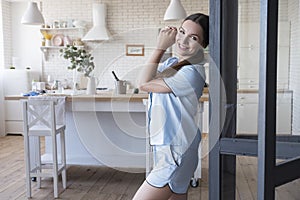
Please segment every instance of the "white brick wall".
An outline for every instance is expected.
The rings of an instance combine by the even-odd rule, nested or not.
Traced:
[[[0,28],[0,70],[4,68],[4,49],[3,45],[4,47],[3,42],[3,29]],[[0,27],[4,26],[3,25],[3,19],[2,14],[3,10],[2,12],[3,8],[2,1],[0,1]],[[1,81],[0,79],[0,83],[1,85]]]
[[[96,66],[95,73],[100,81],[99,87],[103,86],[113,87],[113,78],[111,72],[113,69],[123,79],[127,80],[134,84],[137,72],[141,66],[146,60],[155,44],[158,27],[160,28],[170,24],[179,26],[179,23],[167,23],[163,21],[163,16],[170,0],[156,0],[152,1],[144,0],[103,0],[95,2],[106,3],[107,7],[107,25],[110,32],[113,36],[113,40],[106,42],[89,44],[89,48],[93,50]],[[88,0],[71,0],[73,1],[44,0],[42,3],[43,14],[47,22],[52,23],[53,20],[64,20],[73,19],[88,21],[88,30],[92,25],[92,3],[96,1]],[[47,75],[51,75],[58,79],[71,79],[72,73],[67,68],[67,62],[58,55],[58,50],[49,50],[49,60],[44,62],[43,69],[43,79],[45,80]],[[202,12],[208,14],[208,0],[181,0],[188,14],[196,12]],[[125,44],[145,44],[145,56],[141,57],[136,56],[130,57],[125,55]]]
[[[112,82],[110,72],[112,69],[119,73],[121,77],[133,81],[135,75],[130,75],[129,71],[144,63],[155,43],[157,29],[168,24],[179,26],[179,23],[170,22],[166,22],[162,19],[166,8],[169,4],[169,0],[156,0],[152,1],[144,0],[104,0],[100,1],[88,0],[67,0],[63,1],[57,0],[42,0],[42,11],[47,23],[52,23],[53,20],[63,20],[74,19],[83,20],[88,23],[88,30],[92,25],[92,4],[95,2],[106,3],[108,12],[107,21],[108,28],[114,37],[112,41],[89,45],[95,57],[96,67],[95,73],[100,76],[101,84],[112,87]],[[43,63],[43,81],[49,73],[58,79],[70,78],[73,75],[66,69],[67,62],[59,57],[57,50],[49,50],[49,59]],[[11,65],[12,48],[10,48],[11,44],[10,13],[10,3],[6,1],[2,1],[5,21],[3,25],[5,55],[4,56],[5,66]],[[255,21],[259,20],[259,0],[239,0],[240,8],[239,20],[244,21]],[[208,14],[209,0],[182,0],[183,5],[189,14],[200,11]],[[146,49],[145,57],[128,57],[124,55],[125,51],[125,44],[144,44]],[[287,15],[285,9],[290,1],[280,0],[280,19],[284,20]],[[68,31],[63,33],[74,38],[81,36],[81,34],[76,35],[75,31]]]
[[[0,48],[0,55],[1,60],[0,64],[0,68],[4,68],[4,66],[9,66],[11,63],[12,52],[11,45],[12,38],[11,36],[12,34],[10,26],[11,22],[10,13],[10,7],[11,7],[9,2],[1,0],[1,4],[2,20],[0,24],[1,24],[2,29],[0,28],[1,34],[3,38],[4,39],[0,39],[0,46],[3,48]]]
[[[100,85],[104,86],[113,87],[113,82],[111,74],[111,70],[115,70],[121,78],[128,80],[133,83],[138,69],[146,60],[155,44],[156,39],[157,29],[166,25],[173,25],[178,26],[180,23],[168,22],[163,21],[163,15],[170,1],[166,0],[143,1],[139,0],[103,0],[98,2],[107,4],[107,25],[110,32],[114,37],[114,40],[98,44],[93,44],[89,46],[93,49],[93,54],[95,57],[96,68],[95,72],[100,80]],[[42,4],[43,14],[47,22],[51,22],[55,20],[77,19],[87,21],[88,23],[88,30],[92,25],[92,3],[96,1],[86,0],[63,1],[53,0],[44,0]],[[43,75],[44,79],[49,74],[59,79],[69,78],[73,76],[66,68],[66,62],[57,56],[57,51],[50,50],[50,58],[43,66],[44,73]],[[239,19],[243,21],[259,21],[260,4],[258,0],[240,0],[240,10]],[[208,13],[209,0],[181,0],[188,14],[201,11],[201,12]],[[144,44],[146,49],[145,57],[129,57],[124,55],[126,44]],[[280,1],[280,16],[287,16],[282,10],[286,10],[287,1]]]

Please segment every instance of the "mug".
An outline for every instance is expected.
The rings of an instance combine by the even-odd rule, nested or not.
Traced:
[[[118,80],[120,81],[115,81],[115,94],[126,94],[127,84],[127,82],[123,80]]]

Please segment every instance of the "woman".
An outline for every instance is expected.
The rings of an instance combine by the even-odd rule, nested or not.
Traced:
[[[151,200],[178,199],[187,199],[187,192],[189,184],[198,163],[198,149],[201,138],[201,134],[195,119],[199,101],[205,82],[204,57],[203,48],[207,47],[209,39],[209,19],[207,15],[199,13],[188,16],[184,21],[178,30],[174,27],[167,27],[161,30],[158,38],[157,47],[154,51],[148,62],[142,71],[138,81],[140,90],[149,92],[149,108],[148,112],[149,120],[150,143],[153,147],[154,157],[154,164],[153,169],[148,176],[135,195],[133,200]],[[167,59],[162,66],[158,67],[159,62],[167,48],[173,45],[175,44],[177,56]]]

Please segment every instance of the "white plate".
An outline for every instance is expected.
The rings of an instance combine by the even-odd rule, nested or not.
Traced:
[[[63,46],[63,41],[64,35],[62,34],[57,34],[53,36],[52,39],[52,45],[55,46]]]

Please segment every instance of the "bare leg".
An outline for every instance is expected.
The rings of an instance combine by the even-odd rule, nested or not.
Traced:
[[[133,198],[133,200],[166,200],[170,198],[174,193],[173,194],[169,187],[170,186],[164,186],[166,187],[160,188],[154,187],[149,184],[145,181],[144,182],[140,187]]]
[[[169,200],[187,200],[187,194],[175,194],[173,193],[171,197],[170,196]]]

